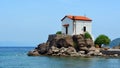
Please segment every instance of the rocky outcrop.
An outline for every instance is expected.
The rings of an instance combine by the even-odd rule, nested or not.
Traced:
[[[57,34],[59,35],[49,35],[49,37],[47,43],[49,43],[50,48],[51,46],[55,46],[59,48],[64,47],[74,46],[73,45],[73,41],[72,36],[67,36],[69,35],[63,36],[65,35],[61,35]]]
[[[30,56],[39,56],[40,55],[37,50],[32,50],[34,51],[29,51],[27,55]]]
[[[80,34],[82,35],[75,35],[73,36],[73,40],[75,44],[76,47],[75,47],[77,51],[85,51],[85,55],[86,54],[88,53],[90,48],[93,47],[94,47],[94,43],[92,39],[89,38],[87,39],[84,38],[84,35]]]
[[[49,49],[49,45],[46,43],[41,43],[43,44],[39,44],[38,47],[34,48],[38,50],[37,51],[41,54],[46,54],[47,53]]]
[[[72,36],[59,34],[58,35],[56,34],[54,35],[49,35],[48,39],[46,43],[39,44],[33,51],[28,52],[29,57],[30,56],[34,55],[33,56],[41,55],[45,55],[58,56],[86,56],[90,55],[88,56],[97,55],[101,55],[100,50],[95,48],[94,45],[93,40],[89,38],[86,39],[84,36],[85,35],[80,34],[82,35],[76,35]]]

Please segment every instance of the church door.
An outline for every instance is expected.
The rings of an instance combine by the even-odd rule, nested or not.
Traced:
[[[66,34],[68,34],[68,26],[64,28],[66,28]]]

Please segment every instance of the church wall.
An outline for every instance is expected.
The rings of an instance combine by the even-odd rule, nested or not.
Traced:
[[[68,29],[68,35],[72,35],[73,33],[73,20],[70,19],[66,17],[62,22],[62,30],[62,34],[66,34],[66,29],[63,25],[65,24],[69,24]]]

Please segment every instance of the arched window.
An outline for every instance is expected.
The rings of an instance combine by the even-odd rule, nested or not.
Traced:
[[[84,25],[83,30],[85,33],[86,31],[86,27]]]

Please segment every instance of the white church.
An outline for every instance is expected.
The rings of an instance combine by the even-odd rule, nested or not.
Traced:
[[[89,18],[85,16],[76,16],[69,15],[65,16],[64,18],[62,18],[61,22],[62,20],[62,34],[73,35],[84,34],[85,32],[89,32],[91,35],[91,31],[92,25],[91,27],[92,23],[92,20]]]

